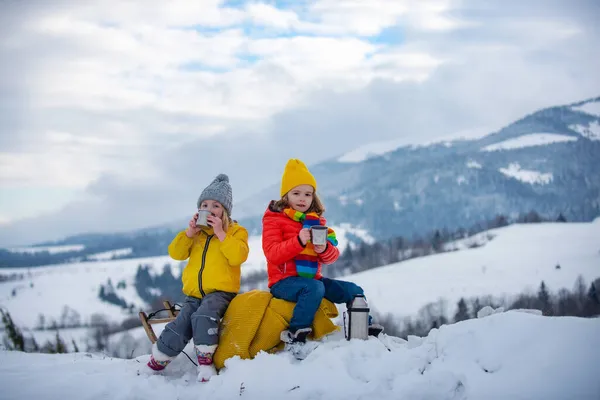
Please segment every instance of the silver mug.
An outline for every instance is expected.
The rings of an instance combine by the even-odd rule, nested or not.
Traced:
[[[198,226],[209,227],[207,217],[212,214],[211,213],[210,211],[206,210],[198,210],[198,217],[196,221],[196,226]]]
[[[318,225],[316,226],[312,226],[311,229],[311,240],[313,245],[325,245],[327,242],[327,234],[328,228],[325,226]]]

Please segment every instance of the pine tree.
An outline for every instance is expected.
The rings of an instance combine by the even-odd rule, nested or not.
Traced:
[[[55,349],[56,353],[62,354],[63,353],[67,353],[67,350],[65,345],[61,338],[60,338],[58,330],[56,332],[56,345]]]
[[[550,295],[548,291],[544,281],[542,281],[537,295],[543,315],[549,316],[553,314],[552,304],[550,299]]]
[[[477,318],[477,314],[480,309],[482,308],[481,305],[479,298],[475,298],[475,299],[472,303],[472,313],[471,318]]]
[[[436,231],[432,239],[431,244],[434,251],[435,252],[439,252],[442,250],[443,246],[443,240],[441,234],[439,230],[436,230]]]
[[[469,314],[466,302],[462,296],[457,305],[458,309],[454,317],[454,322],[458,322],[463,321],[469,319]]]
[[[583,312],[585,304],[587,300],[587,296],[586,285],[584,278],[580,275],[579,275],[575,283],[574,288],[574,297],[577,304],[577,316],[583,316]]]
[[[592,283],[588,291],[586,300],[583,307],[582,314],[583,317],[595,317],[600,315],[600,304],[599,300],[597,296],[598,296],[594,283]]]
[[[0,309],[0,313],[2,316],[2,321],[5,327],[8,338],[12,344],[11,345],[11,349],[21,351],[25,351],[25,343],[23,335],[19,328],[15,325],[11,317],[9,312],[2,309]]]

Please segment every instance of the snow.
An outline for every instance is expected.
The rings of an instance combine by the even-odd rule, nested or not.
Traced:
[[[79,313],[82,323],[88,321],[93,314],[104,314],[111,320],[119,323],[130,315],[119,307],[102,301],[98,296],[100,285],[106,285],[109,278],[118,296],[123,298],[128,304],[134,304],[136,310],[144,307],[144,302],[138,295],[134,285],[135,274],[139,265],[151,265],[151,270],[156,274],[162,273],[164,264],[171,264],[172,268],[178,268],[179,262],[173,260],[168,256],[66,264],[31,268],[3,268],[0,273],[9,275],[15,273],[25,275],[23,280],[0,282],[0,306],[8,309],[16,323],[20,326],[34,328],[37,324],[40,313],[44,315],[48,324],[53,319],[59,322],[65,306],[72,308]],[[126,287],[121,289],[116,288],[120,280],[125,280]],[[14,290],[16,295],[12,296]]]
[[[466,165],[469,168],[477,169],[481,169],[482,167],[482,165],[476,161],[470,160],[469,160]]]
[[[575,131],[581,135],[591,140],[600,140],[600,124],[595,121],[586,126],[580,125],[570,125],[569,128]]]
[[[343,163],[355,163],[364,161],[370,158],[390,152],[406,144],[406,139],[399,139],[401,140],[396,140],[380,142],[370,143],[355,149],[339,157],[337,161]]]
[[[394,151],[403,147],[409,147],[413,149],[430,146],[436,144],[441,144],[448,148],[453,146],[453,142],[476,139],[480,138],[492,131],[486,127],[481,127],[457,132],[447,135],[438,137],[430,140],[418,139],[411,137],[405,137],[391,140],[375,142],[366,144],[348,152],[339,157],[337,161],[341,163],[355,163],[362,162],[370,158],[383,155]]]
[[[536,291],[543,279],[551,292],[555,292],[564,287],[571,290],[579,274],[588,282],[600,277],[600,217],[592,223],[556,223],[520,224],[492,230],[485,233],[489,241],[481,240],[481,247],[449,252],[405,261],[344,277],[344,280],[355,282],[363,288],[372,308],[381,313],[391,313],[397,317],[416,316],[422,307],[439,299],[445,299],[451,313],[460,297],[483,296],[490,295],[500,297],[516,295],[526,290]],[[554,269],[558,263],[561,269]]]
[[[86,256],[89,260],[100,261],[110,260],[114,258],[122,257],[128,255],[132,253],[132,248],[126,248],[122,249],[118,249]]]
[[[533,184],[546,184],[550,183],[553,179],[553,175],[550,173],[542,173],[537,171],[521,169],[520,164],[516,163],[512,163],[506,168],[500,168],[499,171],[505,175],[523,182]]]
[[[548,133],[537,133],[524,135],[517,138],[511,139],[490,145],[486,146],[480,150],[487,151],[508,150],[521,148],[535,146],[546,145],[556,143],[576,141],[578,138],[570,136]]]
[[[353,235],[357,237],[366,243],[371,244],[375,242],[375,239],[371,236],[367,230],[352,225],[347,223],[344,223],[337,226],[332,227],[335,231],[339,243],[338,248],[342,253],[349,244],[348,236],[349,234]]]
[[[55,254],[64,252],[79,251],[83,250],[86,246],[81,245],[72,245],[50,246],[46,246],[24,247],[15,247],[7,249],[8,251],[16,253],[28,253],[32,254],[46,251],[50,254]]]
[[[451,251],[464,250],[475,247],[483,246],[495,237],[493,233],[485,231],[464,238],[448,242],[444,244],[445,251]]]
[[[599,100],[594,102],[589,102],[577,107],[572,107],[572,110],[581,112],[599,117],[600,117],[600,104]]]
[[[410,337],[408,341],[384,335],[379,339],[345,341],[340,332],[327,337],[303,362],[296,361],[287,353],[273,354],[261,353],[253,360],[230,359],[223,370],[206,384],[195,381],[195,366],[182,354],[161,374],[145,374],[146,355],[131,359],[111,358],[101,354],[80,353],[53,355],[0,351],[0,382],[4,398],[32,398],[55,399],[71,398],[75,392],[78,399],[125,398],[199,399],[325,399],[453,399],[598,399],[600,395],[597,373],[600,366],[600,319],[545,317],[512,310],[431,330],[426,338]],[[187,353],[193,354],[188,344]]]

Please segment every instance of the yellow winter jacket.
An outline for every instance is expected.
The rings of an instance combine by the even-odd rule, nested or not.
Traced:
[[[213,358],[216,369],[223,368],[227,359],[238,355],[241,359],[254,358],[260,351],[274,352],[283,348],[283,344],[280,339],[280,333],[288,328],[296,303],[275,298],[267,291],[253,290],[242,294],[238,294],[231,302],[221,322],[219,338],[219,344]],[[323,299],[316,313],[312,326],[313,331],[309,338],[317,340],[324,336],[340,329],[331,319],[338,316],[337,307],[327,299]]]
[[[176,260],[189,260],[182,274],[183,291],[185,295],[201,298],[207,294],[216,291],[223,291],[236,293],[240,290],[241,266],[247,259],[249,252],[247,229],[234,222],[230,226],[222,243],[211,228],[205,228],[196,236],[189,239],[183,230],[172,241],[168,249],[169,255]]]

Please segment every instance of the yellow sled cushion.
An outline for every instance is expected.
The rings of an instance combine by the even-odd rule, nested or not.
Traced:
[[[221,322],[219,345],[213,358],[217,370],[223,368],[226,360],[235,356],[245,359],[254,358],[260,351],[273,352],[281,348],[280,333],[288,327],[296,303],[274,298],[270,292],[254,290],[236,296],[230,304]],[[323,299],[313,322],[313,332],[309,338],[316,340],[339,329],[330,319],[338,316],[337,307],[330,301]]]

